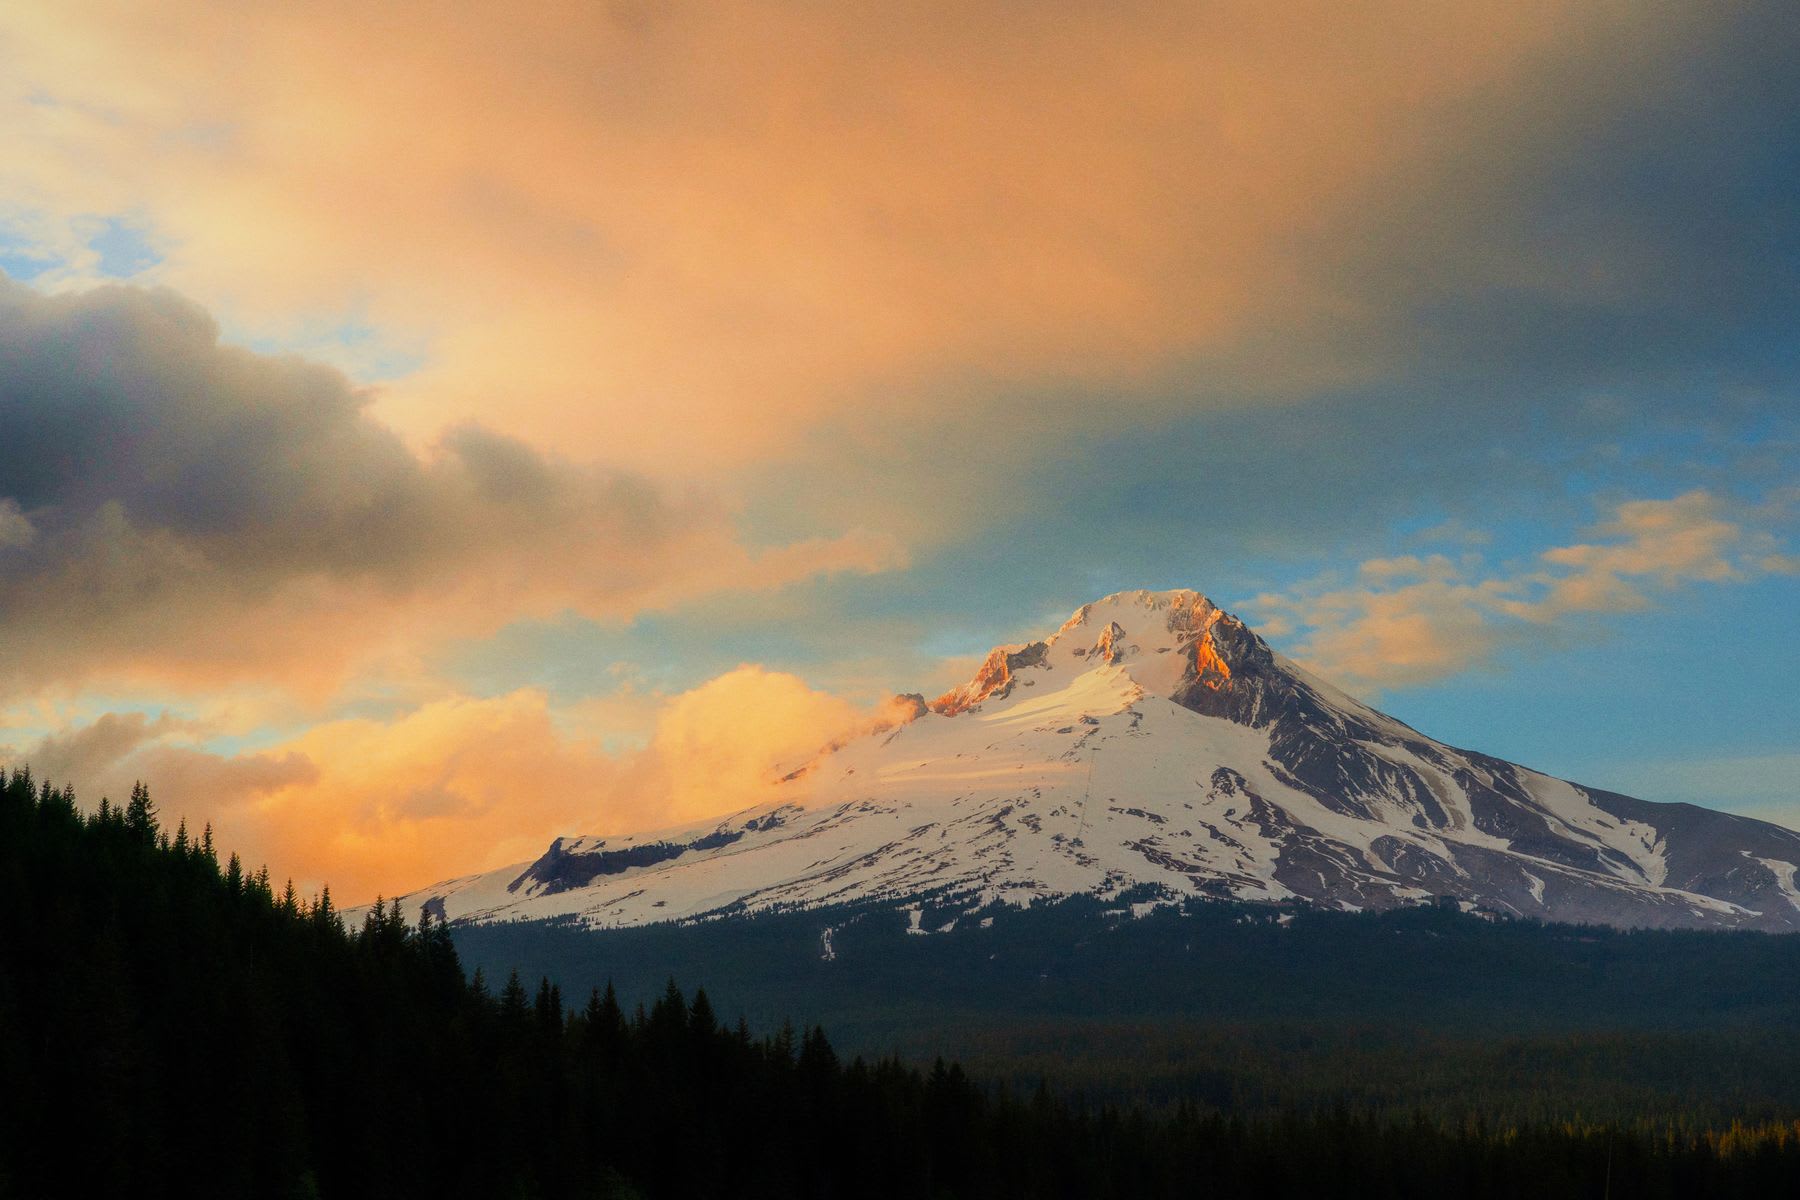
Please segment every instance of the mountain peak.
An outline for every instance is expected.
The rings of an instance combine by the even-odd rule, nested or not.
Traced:
[[[1097,668],[1117,668],[1132,686],[1118,692],[1120,708],[1137,695],[1154,695],[1237,721],[1262,709],[1248,693],[1264,691],[1257,682],[1281,671],[1272,652],[1246,625],[1194,589],[1141,590],[1120,591],[1079,607],[1057,631],[1038,641],[994,647],[968,682],[940,696],[928,708],[941,716],[955,716],[1015,696],[1015,689]],[[1217,695],[1245,691],[1238,704],[1219,704]],[[1196,705],[1185,698],[1199,693],[1214,694],[1214,700]]]
[[[968,682],[930,702],[902,696],[891,719],[836,744],[779,783],[767,803],[684,828],[628,836],[559,840],[539,862],[443,885],[416,898],[473,921],[573,915],[594,925],[868,901],[917,906],[924,897],[978,905],[1077,894],[1113,898],[1138,887],[1168,898],[1205,894],[1364,909],[1450,899],[1502,913],[1632,926],[1800,928],[1800,833],[1690,806],[1662,806],[1589,789],[1432,739],[1306,673],[1199,591],[1122,591],[1085,605],[1043,639],[993,648]]]
[[[1116,592],[1079,607],[1057,632],[1063,633],[1097,620],[1117,620],[1121,611],[1134,610],[1155,614],[1167,614],[1171,629],[1178,622],[1190,622],[1220,609],[1207,596],[1193,589],[1177,589],[1161,590],[1137,589]]]

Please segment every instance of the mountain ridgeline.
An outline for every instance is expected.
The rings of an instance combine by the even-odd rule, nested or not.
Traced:
[[[1693,805],[1653,803],[1572,783],[1435,740],[1349,696],[1276,653],[1246,625],[1194,591],[1120,593],[1080,608],[1057,632],[1027,644],[995,648],[969,683],[938,698],[902,697],[898,716],[785,771],[766,803],[720,819],[637,835],[558,838],[538,860],[442,883],[403,898],[461,925],[566,918],[593,929],[867,903],[903,908],[952,905],[965,912],[1067,897],[1138,898],[1139,912],[1201,896],[1357,912],[1444,903],[1501,916],[1638,928],[1800,930],[1800,833]]]
[[[1158,1116],[978,1085],[953,1065],[922,1072],[894,1062],[840,1061],[822,1031],[759,1037],[722,1021],[702,992],[689,999],[672,984],[628,1016],[608,989],[571,1008],[547,980],[530,993],[513,975],[497,993],[465,975],[441,919],[406,920],[398,906],[379,905],[349,931],[324,895],[306,902],[216,853],[210,834],[167,833],[141,784],[125,807],[83,812],[72,791],[0,771],[0,1196],[539,1197],[874,1197],[1443,1196],[1593,1196],[1604,1184],[1632,1196],[1783,1195],[1800,1183],[1800,1123],[1685,1131],[1546,1122],[1504,1125],[1332,1110],[1249,1120],[1187,1101]]]

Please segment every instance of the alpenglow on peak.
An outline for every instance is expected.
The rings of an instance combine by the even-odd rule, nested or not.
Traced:
[[[1800,833],[1690,805],[1657,804],[1582,786],[1434,740],[1306,672],[1196,590],[1118,592],[1084,606],[1043,639],[993,649],[969,681],[931,701],[910,695],[892,717],[771,781],[766,802],[694,825],[631,835],[558,838],[538,860],[424,889],[408,900],[465,922],[565,917],[600,926],[718,917],[779,906],[1025,903],[1070,895],[1210,896],[1362,909],[1445,901],[1505,915],[1648,927],[1800,929]]]

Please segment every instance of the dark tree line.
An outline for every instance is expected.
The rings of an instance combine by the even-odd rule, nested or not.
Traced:
[[[1331,1113],[1248,1120],[1185,1105],[1157,1116],[981,1087],[952,1065],[921,1072],[894,1062],[841,1061],[820,1029],[759,1037],[670,985],[656,1003],[624,1012],[608,988],[571,1006],[552,983],[466,979],[444,925],[381,904],[356,930],[347,930],[326,894],[304,899],[215,850],[210,831],[167,830],[142,784],[126,803],[83,814],[72,795],[21,772],[0,773],[0,1196],[519,1197],[880,1197],[1591,1196],[1664,1196],[1792,1194],[1800,1183],[1800,1124],[1661,1134],[1565,1124],[1494,1126]]]
[[[910,935],[906,914],[885,903],[754,913],[723,921],[592,929],[564,919],[452,927],[463,964],[558,979],[571,991],[612,980],[626,1001],[655,998],[668,978],[705,981],[714,1002],[771,1029],[793,1012],[825,1025],[841,1055],[954,1057],[977,1076],[1119,1103],[1170,1111],[1183,1099],[1252,1117],[1344,1106],[1455,1123],[1477,1113],[1497,1122],[1582,1120],[1700,1129],[1737,1120],[1782,1120],[1800,1112],[1800,933],[1619,930],[1518,920],[1493,922],[1431,906],[1361,914],[1204,898],[1132,916],[1124,898],[1077,897],[973,913],[948,903],[920,919],[930,938]],[[821,930],[829,926],[834,955],[821,957]]]

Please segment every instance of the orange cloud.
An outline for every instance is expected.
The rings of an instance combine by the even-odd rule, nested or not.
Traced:
[[[1577,611],[1586,603],[1608,604],[1606,597],[1624,576],[1646,576],[1668,585],[1689,580],[1727,581],[1741,577],[1742,571],[1730,557],[1744,544],[1744,527],[1721,516],[1724,506],[1717,496],[1703,490],[1695,490],[1668,500],[1640,500],[1619,504],[1614,519],[1599,526],[1596,533],[1616,539],[1610,543],[1573,545],[1545,551],[1542,561],[1574,571],[1568,579],[1604,597],[1591,602],[1583,594],[1553,600],[1553,607]]]
[[[220,843],[312,890],[327,882],[341,901],[365,901],[452,876],[535,858],[555,835],[623,832],[700,819],[767,801],[779,779],[832,742],[874,725],[882,716],[813,689],[794,676],[745,665],[676,697],[634,697],[634,707],[655,713],[647,745],[637,750],[608,754],[601,737],[616,730],[602,701],[558,711],[535,689],[485,699],[457,696],[432,701],[393,718],[328,721],[267,749],[233,755],[214,753],[195,740],[205,729],[175,718],[112,713],[6,754],[14,762],[30,762],[39,775],[74,782],[91,805],[103,794],[124,795],[134,779],[147,779],[169,822],[184,815],[193,833],[210,821]]]
[[[1359,306],[1318,247],[1347,244],[1399,176],[1415,188],[1418,162],[1458,139],[1470,111],[1522,87],[1543,56],[1611,43],[1592,35],[1639,19],[1581,4],[936,4],[888,11],[797,3],[746,5],[315,3],[256,9],[216,1],[169,6],[72,0],[6,12],[0,115],[0,208],[81,262],[86,247],[70,223],[93,214],[130,213],[166,257],[155,273],[250,329],[294,338],[308,323],[353,317],[428,351],[428,366],[384,394],[381,411],[423,442],[454,422],[477,418],[562,450],[688,480],[788,449],[796,430],[857,405],[900,406],[926,421],[935,402],[918,385],[951,374],[987,379],[1133,381],[1193,354],[1242,350],[1261,389],[1309,372],[1356,370],[1340,339],[1337,363],[1308,362],[1302,338],[1272,351],[1270,331],[1355,318]]]
[[[813,690],[797,677],[746,664],[672,700],[662,711],[647,750],[632,765],[631,774],[618,791],[636,797],[657,797],[662,807],[660,818],[673,823],[736,810],[767,800],[779,777],[805,764],[827,744],[872,721],[870,715],[837,696]]]
[[[1255,598],[1251,606],[1269,614],[1268,632],[1302,634],[1294,652],[1329,678],[1354,687],[1373,689],[1430,682],[1491,663],[1501,651],[1563,628],[1572,618],[1637,611],[1653,606],[1656,596],[1699,582],[1741,582],[1779,571],[1785,558],[1774,535],[1730,517],[1734,506],[1711,492],[1698,489],[1672,498],[1627,501],[1616,506],[1612,517],[1589,532],[1604,540],[1551,548],[1541,553],[1534,567],[1511,573],[1493,571],[1478,555],[1381,558],[1361,563],[1356,586],[1342,587],[1325,583]]]

